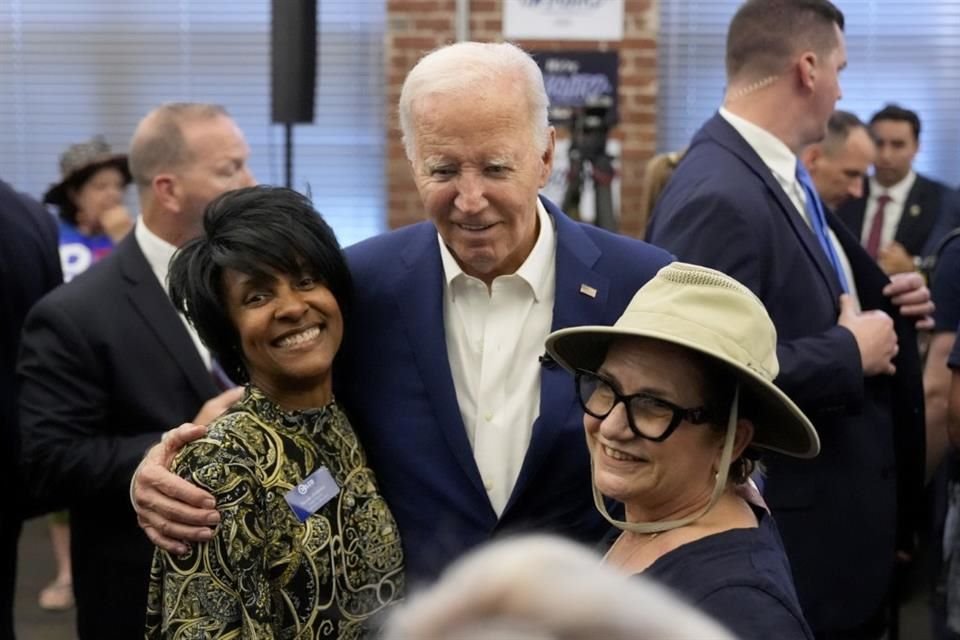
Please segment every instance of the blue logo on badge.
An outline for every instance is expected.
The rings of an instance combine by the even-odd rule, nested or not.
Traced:
[[[306,479],[288,492],[284,497],[294,514],[301,523],[305,521],[331,500],[339,494],[340,489],[330,473],[325,467],[321,467]]]

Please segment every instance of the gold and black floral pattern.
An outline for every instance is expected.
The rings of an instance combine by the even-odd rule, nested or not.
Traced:
[[[211,425],[206,437],[186,446],[173,463],[174,471],[215,495],[222,520],[212,541],[195,545],[181,558],[159,550],[155,551],[149,588],[146,638],[193,639],[229,638],[354,639],[371,632],[370,618],[403,597],[403,555],[395,521],[379,490],[352,427],[335,402],[314,410],[285,412],[254,387],[248,387],[244,399]],[[283,495],[320,467],[325,465],[341,489],[339,494],[302,523],[295,517]]]

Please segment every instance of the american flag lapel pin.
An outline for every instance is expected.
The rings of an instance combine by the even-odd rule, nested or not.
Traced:
[[[596,298],[597,293],[597,289],[586,284],[581,284],[579,291],[582,294],[587,296],[591,298]]]

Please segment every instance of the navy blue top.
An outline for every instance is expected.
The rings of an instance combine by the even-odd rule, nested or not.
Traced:
[[[735,529],[712,535],[681,546],[657,559],[643,574],[673,589],[688,601],[714,618],[743,640],[776,638],[780,640],[813,640],[813,635],[803,616],[794,587],[790,567],[778,532],[772,518],[762,509],[751,505],[759,523],[758,528]]]
[[[938,258],[931,287],[931,296],[936,306],[934,313],[934,331],[945,331],[956,332],[960,323],[960,235],[948,241],[942,249]],[[956,341],[948,359],[948,366],[953,369],[960,368],[960,341]]]
[[[955,332],[960,322],[960,235],[947,242],[940,252],[931,284],[931,296],[936,306],[933,316],[935,322],[934,331],[944,331]]]

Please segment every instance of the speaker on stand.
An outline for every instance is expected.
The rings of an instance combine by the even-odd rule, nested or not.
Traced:
[[[297,123],[313,123],[314,117],[317,57],[317,0],[272,0],[271,57],[271,98],[273,123],[284,125],[285,131],[284,155],[285,161],[285,184],[289,189],[292,185],[293,163],[293,125]]]

